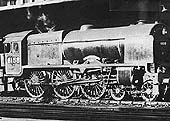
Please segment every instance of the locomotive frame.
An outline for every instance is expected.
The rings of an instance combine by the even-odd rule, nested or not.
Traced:
[[[5,36],[4,46],[5,44],[5,72],[4,76],[8,78],[13,77],[12,83],[14,90],[25,88],[29,95],[33,97],[40,97],[45,93],[44,86],[51,85],[56,96],[65,99],[71,98],[74,94],[78,97],[83,94],[87,98],[91,100],[97,100],[101,98],[106,94],[107,96],[111,95],[114,100],[123,100],[127,94],[131,95],[133,98],[137,97],[141,97],[146,101],[152,101],[156,99],[158,95],[165,94],[167,90],[166,89],[169,83],[170,75],[169,71],[168,58],[166,62],[162,61],[162,57],[168,56],[169,50],[160,48],[169,48],[169,32],[167,27],[163,24],[138,24],[123,27],[113,28],[92,29],[71,31],[63,38],[63,31],[59,31],[39,34],[33,34],[32,31],[28,31],[10,34]],[[166,84],[166,88],[160,89]],[[163,52],[161,54],[157,51]]]

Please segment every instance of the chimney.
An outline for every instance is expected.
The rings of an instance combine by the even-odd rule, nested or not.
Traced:
[[[138,16],[138,20],[146,21],[148,17],[148,13],[147,15],[148,9],[148,0],[139,0],[138,3],[138,12],[139,10]]]
[[[86,31],[84,30],[92,29],[93,25],[89,24],[84,24],[86,25],[82,25],[80,28],[81,31]]]

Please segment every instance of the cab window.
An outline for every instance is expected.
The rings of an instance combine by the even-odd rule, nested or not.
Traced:
[[[19,47],[18,43],[13,43],[13,48],[14,52],[19,52]]]
[[[4,46],[2,41],[0,41],[0,53],[3,53],[4,51]]]
[[[10,43],[5,43],[4,46],[4,51],[5,53],[9,53],[11,48],[10,47]]]

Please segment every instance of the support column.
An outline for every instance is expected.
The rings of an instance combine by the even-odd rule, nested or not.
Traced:
[[[4,84],[4,92],[7,93],[8,91],[8,78],[7,77],[3,77],[3,80],[2,80]]]

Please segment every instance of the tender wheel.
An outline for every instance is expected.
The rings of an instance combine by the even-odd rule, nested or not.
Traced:
[[[86,97],[91,100],[96,100],[100,98],[104,95],[106,89],[106,85],[104,81],[99,78],[98,75],[92,75],[92,77],[88,79],[93,79],[97,80],[97,79],[100,81],[92,83],[91,82],[83,85],[81,87],[82,92],[84,95]]]
[[[117,101],[118,101],[122,100],[125,96],[125,92],[126,94],[125,89],[123,85],[120,85],[116,84],[118,85],[113,85],[112,89],[110,89],[110,93],[113,99]]]
[[[153,82],[151,81],[147,81],[142,85],[141,90],[142,88],[142,98],[146,101],[152,101],[156,100],[156,99],[158,95],[154,95],[153,92]]]
[[[71,97],[74,93],[76,89],[76,86],[74,85],[64,84],[60,85],[60,83],[64,82],[69,81],[73,78],[72,72],[69,70],[64,69],[62,70],[57,70],[53,71],[52,76],[52,84],[54,91],[55,94],[62,99],[67,99]]]
[[[40,81],[41,82],[45,80],[44,75],[42,71],[33,71],[29,76],[29,78],[24,80],[25,88],[28,94],[32,97],[41,97],[44,93],[44,91],[43,86],[40,85]]]

